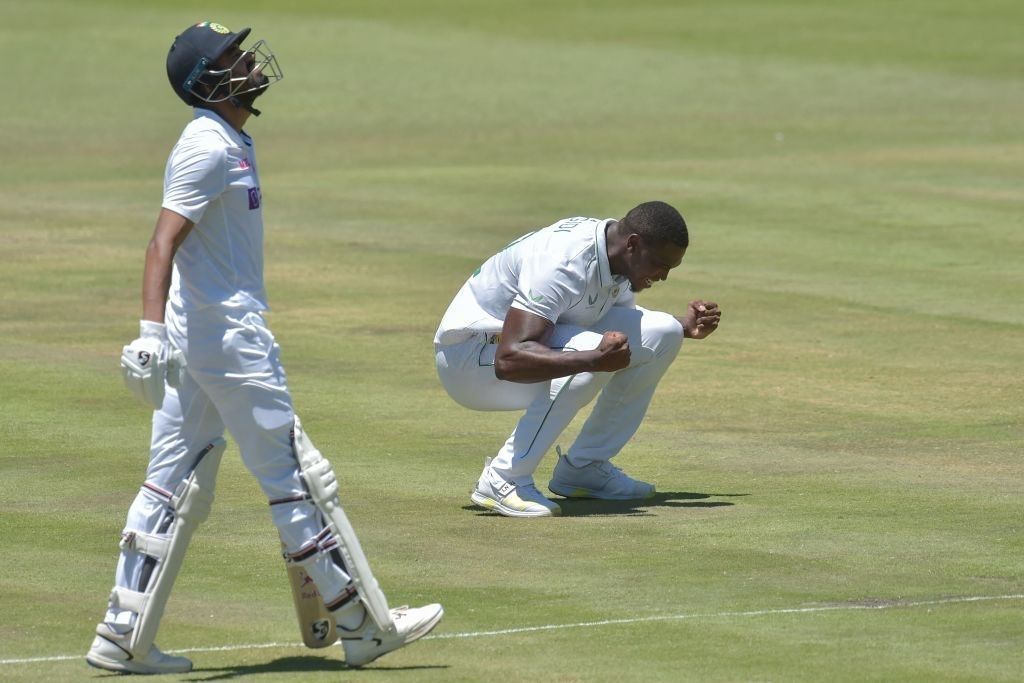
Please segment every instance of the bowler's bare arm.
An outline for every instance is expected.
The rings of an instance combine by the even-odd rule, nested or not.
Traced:
[[[630,354],[627,335],[620,332],[605,332],[597,350],[569,351],[555,350],[550,347],[550,341],[555,327],[552,322],[540,316],[515,308],[510,308],[505,319],[495,358],[495,374],[498,379],[523,383],[540,382],[584,372],[613,372],[629,366]]]

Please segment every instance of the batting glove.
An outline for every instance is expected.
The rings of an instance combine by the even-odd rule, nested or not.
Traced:
[[[125,385],[138,399],[156,409],[161,408],[165,392],[165,382],[175,388],[180,385],[186,364],[183,354],[169,345],[165,325],[143,319],[140,323],[140,336],[130,344],[123,347],[120,364]]]

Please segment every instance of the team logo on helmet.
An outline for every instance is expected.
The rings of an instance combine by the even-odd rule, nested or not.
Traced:
[[[218,33],[223,34],[229,34],[230,30],[224,26],[220,24],[215,22],[208,22],[201,22],[197,24],[197,27],[206,27]]]

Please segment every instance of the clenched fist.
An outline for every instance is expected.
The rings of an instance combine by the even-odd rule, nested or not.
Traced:
[[[721,311],[716,303],[697,299],[690,302],[686,312],[681,320],[684,328],[684,333],[687,338],[702,339],[714,332],[718,327],[721,317]]]
[[[597,349],[599,356],[595,364],[595,371],[614,372],[629,366],[631,355],[628,338],[625,334],[615,331],[604,332]]]

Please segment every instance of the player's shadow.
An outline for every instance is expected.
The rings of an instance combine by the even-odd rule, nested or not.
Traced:
[[[608,500],[561,498],[552,499],[561,506],[563,517],[610,515],[639,516],[651,516],[656,514],[650,509],[660,507],[689,508],[710,508],[732,506],[736,503],[728,501],[708,500],[713,497],[734,497],[745,496],[750,494],[722,494],[691,492],[657,492],[651,498],[640,500],[612,501]]]
[[[267,662],[259,664],[224,667],[204,667],[193,669],[193,676],[183,680],[198,681],[214,681],[240,678],[244,680],[249,677],[263,674],[345,672],[354,675],[363,675],[370,678],[374,672],[412,671],[434,669],[448,669],[443,665],[417,666],[389,666],[375,663],[370,668],[348,668],[342,660],[326,657],[304,655],[283,657]]]
[[[663,507],[690,508],[709,508],[733,506],[734,502],[708,499],[722,497],[743,497],[751,494],[743,493],[657,492],[649,499],[617,501],[590,499],[551,498],[561,507],[561,516],[566,517],[589,516],[653,516],[652,508]],[[481,516],[499,516],[498,513],[473,505],[465,505],[462,509],[474,512]]]

